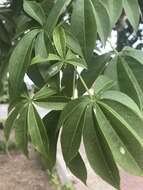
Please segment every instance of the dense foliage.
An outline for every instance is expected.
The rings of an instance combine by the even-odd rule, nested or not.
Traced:
[[[4,30],[0,38],[4,45],[0,47],[9,52],[9,57],[7,53],[4,59],[9,59],[9,92],[10,100],[9,115],[5,125],[5,136],[7,141],[13,128],[15,131],[16,142],[26,156],[28,157],[28,142],[31,142],[46,164],[49,170],[53,170],[56,160],[57,141],[60,137],[64,161],[73,174],[86,183],[87,175],[86,167],[79,151],[82,140],[84,145],[87,157],[91,166],[98,175],[107,182],[116,188],[120,190],[120,178],[118,169],[118,165],[131,174],[141,176],[143,175],[143,82],[142,74],[143,66],[143,56],[142,51],[134,49],[130,47],[120,48],[120,52],[113,48],[111,52],[99,55],[94,51],[96,48],[96,41],[99,40],[105,45],[112,30],[125,14],[132,30],[137,31],[140,19],[141,11],[137,0],[59,0],[25,1],[13,1],[8,10],[12,13],[8,22],[4,23],[2,18],[0,31]],[[35,85],[35,93],[29,93],[23,79],[26,73]],[[39,116],[36,105],[48,108],[50,111],[43,119]],[[7,9],[4,9],[4,15],[7,14]],[[3,64],[2,54],[0,58],[2,65]],[[8,37],[13,40],[11,42]]]

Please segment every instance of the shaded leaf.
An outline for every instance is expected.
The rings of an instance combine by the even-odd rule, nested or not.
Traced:
[[[16,143],[22,152],[27,156],[28,156],[28,133],[27,118],[28,109],[28,105],[25,106],[25,107],[21,109],[19,113],[18,118],[17,117],[14,123],[14,126],[13,126],[15,129],[15,135]]]
[[[65,69],[63,71],[62,83],[61,84],[63,88],[63,91],[62,91],[65,96],[72,97],[73,95],[74,88],[75,82],[75,78],[74,74],[75,76],[75,71],[73,70],[75,70],[73,66],[71,65],[67,65]]]
[[[73,174],[85,184],[86,184],[87,176],[87,172],[86,167],[84,163],[80,154],[79,153],[69,162],[68,167]]]
[[[56,162],[57,145],[57,143],[59,132],[57,129],[59,119],[60,115],[61,112],[59,111],[52,111],[46,115],[43,119],[44,124],[46,128],[47,133],[49,140],[49,150],[48,155],[49,153],[48,157],[49,163],[47,165],[48,168],[51,169],[55,166]]]
[[[104,54],[100,56],[93,56],[91,61],[89,62],[88,63],[88,68],[87,70],[83,70],[81,74],[82,77],[86,83],[87,87],[90,88],[91,88],[97,78],[104,70],[107,63],[110,58],[110,54]],[[85,89],[83,85],[80,80],[79,78],[78,83],[78,89],[79,95],[82,95],[85,91]]]
[[[28,124],[28,131],[30,135],[32,143],[34,147],[40,154],[46,158],[48,157],[49,145],[48,134],[47,136],[46,130],[42,121],[39,115],[36,110],[32,104],[30,104],[28,110],[28,116],[27,120]]]
[[[24,10],[28,15],[34,19],[40,24],[43,26],[46,20],[46,18],[44,12],[42,8],[38,3],[34,1],[30,1],[24,0],[24,2],[23,6]]]
[[[8,115],[8,117],[5,123],[4,132],[5,137],[8,142],[9,138],[11,132],[13,128],[14,123],[16,119],[19,114],[20,111],[23,107],[25,103],[26,102],[20,102],[16,104],[14,108],[12,108]]]

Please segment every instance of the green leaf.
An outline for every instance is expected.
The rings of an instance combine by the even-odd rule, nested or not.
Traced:
[[[83,54],[82,49],[78,41],[73,35],[71,32],[65,30],[67,47],[70,49],[75,53],[83,58]]]
[[[37,29],[35,29],[24,36],[18,44],[13,51],[9,61],[9,77],[10,95],[13,97],[17,97],[21,90],[23,83],[23,79],[29,65],[30,65],[31,59],[32,47],[32,43],[37,34],[38,34],[39,30]]]
[[[111,151],[108,144],[105,139],[105,133],[104,136],[102,132],[100,129],[96,120],[96,116],[93,109],[96,109],[91,106],[89,106],[86,111],[84,128],[83,133],[83,138],[86,154],[88,159],[91,166],[97,174],[110,184],[116,188],[119,189],[120,178],[119,177],[119,173],[115,162]],[[106,124],[105,127],[107,127]],[[115,140],[114,144],[116,142]],[[90,126],[89,124],[90,122]]]
[[[123,6],[125,10],[125,12],[131,24],[136,31],[138,29],[140,14],[140,10],[138,2],[138,0],[123,0]]]
[[[123,169],[134,175],[143,175],[143,165],[141,156],[143,153],[143,144],[140,143],[139,137],[137,137],[137,133],[141,132],[143,130],[142,125],[143,120],[136,114],[131,111],[131,110],[117,102],[106,100],[107,101],[100,102],[101,107],[103,112],[98,108],[97,110],[96,108],[96,113],[98,120],[99,126],[103,133],[112,151],[114,158]]]
[[[141,110],[143,110],[143,92],[136,78],[129,65],[125,60],[125,59],[119,57],[118,59],[117,66],[118,80],[121,91],[128,95],[129,96],[137,103]]]
[[[81,73],[81,75],[84,80],[85,81],[88,88],[91,88],[97,78],[104,70],[107,63],[110,58],[110,54],[104,54],[100,56],[93,56],[91,61],[89,62],[88,63],[88,68],[87,70],[83,70]],[[82,95],[85,91],[85,89],[83,85],[80,80],[79,78],[78,83],[78,89],[79,95]]]
[[[30,104],[28,110],[28,116],[27,120],[28,124],[28,131],[30,135],[32,143],[34,147],[42,156],[46,158],[48,157],[49,145],[48,134],[47,136],[46,130],[42,121],[38,113],[32,104]]]
[[[33,97],[33,99],[34,101],[42,99],[45,99],[53,95],[57,94],[57,91],[56,90],[51,88],[52,87],[48,87],[48,85],[44,85],[46,86],[42,87],[38,92],[37,91]]]
[[[65,62],[68,64],[70,64],[74,66],[78,66],[83,68],[87,68],[86,61],[85,63],[84,59],[81,58],[77,55],[76,55],[69,49],[67,53],[65,58]]]
[[[18,102],[15,106],[15,108],[14,106],[10,112],[9,111],[8,117],[5,123],[4,132],[4,134],[7,142],[9,139],[10,134],[13,128],[14,123],[16,119],[19,114],[20,111],[23,107],[25,103],[25,101],[23,102]]]
[[[131,57],[125,57],[126,62],[128,63],[131,69],[135,76],[135,77],[137,80],[143,92],[143,79],[142,75],[143,69],[143,65],[141,64],[137,61],[135,61],[137,60]]]
[[[105,91],[101,94],[100,98],[103,99],[109,99],[113,101],[115,101],[122,104],[127,107],[134,111],[135,112],[140,115],[141,113],[139,107],[137,105],[130,97],[123,93],[118,91],[108,90],[110,91]]]
[[[82,96],[84,97],[80,97],[80,99],[76,99],[72,101],[71,101],[67,104],[62,112],[61,117],[60,115],[60,120],[58,126],[59,124],[59,128],[63,125],[66,120],[70,117],[70,114],[71,116],[80,104],[87,104],[91,101],[90,100],[88,96]]]
[[[28,76],[33,82],[37,87],[43,87],[43,86],[45,83],[44,79],[41,74],[37,65],[33,64],[35,65],[30,65],[30,67],[29,67],[27,72]]]
[[[37,36],[36,40],[35,41],[35,56],[39,56],[44,57],[44,58],[48,56],[47,46],[46,42],[47,43],[45,39],[46,39],[45,34],[44,30],[43,32],[42,30]]]
[[[41,3],[40,1],[41,5],[45,11],[47,16],[48,14],[49,16],[49,14],[55,2],[53,0],[49,0],[47,1],[48,0],[43,0]]]
[[[122,55],[126,57],[127,56],[132,57],[132,58],[137,60],[135,61],[137,61],[141,64],[143,65],[143,51],[131,48],[132,47],[125,47],[122,52]]]
[[[43,119],[43,120],[46,130],[49,140],[49,149],[48,156],[49,164],[48,162],[47,166],[50,170],[55,166],[56,162],[57,145],[58,138],[59,132],[57,128],[60,115],[61,112],[59,111],[52,111],[46,115]]]
[[[109,36],[110,32],[111,32],[111,28],[110,19],[106,9],[103,5],[99,0],[91,0],[95,9],[94,14],[96,19],[97,29],[99,35],[102,42],[105,44],[106,41],[108,36]]]
[[[143,143],[143,132],[142,134],[143,129],[142,125],[143,119],[142,113],[141,112],[137,106],[134,101],[124,94],[117,92],[110,91],[105,93],[104,92],[102,99],[103,97],[102,102],[106,103],[107,105],[111,105],[112,109],[114,109],[113,111],[122,122],[133,134],[138,140],[142,145]],[[126,116],[125,114],[126,112]]]
[[[43,26],[46,20],[45,14],[44,11],[40,5],[39,3],[38,5],[38,3],[34,1],[30,1],[24,0],[24,2],[23,7],[25,12],[31,17],[35,20],[41,25]]]
[[[80,154],[79,153],[69,162],[68,167],[73,174],[85,184],[86,184],[87,176],[87,172],[86,167],[84,163]]]
[[[54,30],[53,34],[53,38],[54,44],[58,53],[60,56],[60,57],[64,58],[66,53],[66,38],[64,30],[62,27],[56,27]]]
[[[8,37],[9,34],[4,25],[3,24],[2,25],[0,21],[0,32],[1,36],[0,34],[0,40],[7,44],[11,43],[10,42],[9,35]]]
[[[98,94],[99,95],[103,93],[104,91],[111,90],[115,84],[114,81],[103,75],[100,75],[97,79],[95,83],[95,87],[93,87],[94,89],[95,94]]]
[[[117,70],[117,61],[118,57],[115,57],[111,59],[106,67],[104,71],[104,75],[111,79],[111,80],[115,81],[116,87],[115,85],[114,90],[118,90],[118,92],[120,88],[119,87],[118,81]]]
[[[86,101],[85,103],[78,103],[78,105],[74,110],[74,111],[69,117],[63,124],[62,128],[61,141],[62,150],[64,159],[67,164],[68,166],[68,164],[77,154],[80,146],[81,140],[82,131],[84,122],[84,112],[87,105]],[[72,105],[71,108],[72,110]]]
[[[96,22],[94,14],[94,8],[92,4],[91,0],[87,1],[88,0],[78,0],[74,2],[73,9],[72,17],[71,22],[71,30],[75,37],[78,39],[84,53],[84,55],[86,59],[90,59],[93,53],[94,47],[95,49],[96,35],[97,33]]]
[[[16,143],[18,146],[27,157],[28,157],[28,131],[27,120],[28,106],[26,105],[25,107],[20,110],[19,114],[14,123],[14,126],[13,126],[15,129],[15,135]]]
[[[73,66],[71,65],[66,65],[66,68],[64,68],[63,73],[63,75],[61,83],[63,89],[62,91],[64,95],[68,97],[72,97],[73,95],[74,88],[75,82],[75,70]]]
[[[48,17],[47,21],[47,25],[46,25],[48,32],[50,35],[52,34],[55,27],[57,23],[60,16],[63,12],[66,7],[70,2],[70,0],[59,0],[61,1],[56,1],[56,2],[53,7]]]
[[[61,59],[58,55],[54,54],[49,54],[47,58],[41,57],[42,56],[37,56],[33,58],[31,64],[34,65],[32,64],[42,63],[50,61],[60,61]]]
[[[69,101],[70,99],[66,97],[60,96],[52,96],[48,97],[39,99],[36,99],[34,102],[38,105],[42,107],[43,107],[53,110],[63,110],[63,109]]]
[[[49,67],[46,73],[47,73],[45,78],[46,78],[47,81],[58,73],[59,73],[63,65],[63,63],[62,62],[58,62]]]
[[[107,10],[108,14],[110,18],[111,27],[113,27],[119,18],[122,12],[123,7],[122,2],[122,0],[101,0],[101,2],[105,7]]]

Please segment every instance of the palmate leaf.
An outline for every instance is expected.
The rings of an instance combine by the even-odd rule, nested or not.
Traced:
[[[68,166],[73,159],[75,159],[78,154],[82,136],[83,136],[84,144],[88,160],[94,171],[106,181],[116,188],[120,190],[120,181],[117,163],[124,169],[132,174],[137,175],[143,175],[143,165],[142,161],[143,147],[143,117],[138,107],[134,101],[126,95],[120,92],[116,91],[109,91],[104,84],[103,89],[99,91],[100,95],[97,100],[97,98],[93,96],[93,99],[87,96],[71,101],[63,110],[60,118],[59,127],[62,126],[62,131],[61,140],[62,150],[65,161]],[[81,179],[81,172],[75,174]],[[100,81],[97,80],[96,83]],[[70,169],[72,172],[72,167]],[[74,171],[74,165],[73,168]]]
[[[15,13],[10,17],[16,19],[16,25],[20,25],[14,28],[18,33],[22,31],[23,37],[18,44],[11,55],[9,71],[10,103],[10,112],[6,123],[5,132],[6,140],[8,140],[11,130],[15,128],[15,134],[17,143],[23,152],[28,156],[28,140],[40,154],[46,164],[47,169],[52,170],[56,162],[57,143],[61,129],[61,143],[63,156],[67,166],[73,174],[86,184],[87,176],[87,172],[85,164],[79,149],[82,141],[83,142],[89,163],[95,172],[103,179],[117,189],[120,189],[120,178],[118,169],[118,165],[132,174],[142,176],[143,174],[143,163],[142,159],[143,151],[143,118],[142,114],[143,106],[143,101],[142,68],[143,64],[142,53],[137,50],[127,48],[113,57],[110,53],[96,57],[94,51],[96,47],[96,39],[98,36],[104,45],[113,27],[120,17],[121,13],[126,16],[134,29],[137,29],[139,20],[140,12],[137,0],[57,0],[29,1],[24,0],[24,4],[21,0],[20,7],[17,12],[17,4],[14,0],[14,8],[11,6]],[[23,79],[26,72],[36,86],[34,93],[31,97],[26,93],[21,95],[23,84]],[[6,36],[9,36],[6,31],[12,30],[6,19],[5,30],[1,29],[2,53],[10,49],[4,44],[11,44],[9,40]],[[35,104],[48,108],[50,112],[42,120],[37,112]],[[111,59],[114,63],[112,69],[108,69],[108,77],[103,75]],[[75,70],[79,66],[83,68],[82,72],[77,74]],[[128,94],[128,96],[118,91],[113,91],[115,88]],[[72,100],[78,94],[79,98]],[[30,28],[30,32],[24,31]],[[109,80],[112,74],[113,80]],[[84,96],[85,93],[90,95]]]

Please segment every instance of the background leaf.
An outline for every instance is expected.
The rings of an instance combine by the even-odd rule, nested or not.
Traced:
[[[23,6],[24,10],[28,15],[34,19],[40,24],[43,26],[46,20],[46,18],[44,12],[42,8],[38,3],[34,1],[30,1],[24,0],[24,2]]]

